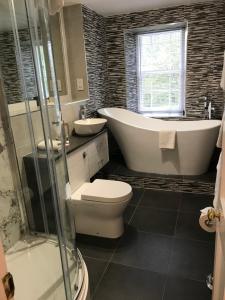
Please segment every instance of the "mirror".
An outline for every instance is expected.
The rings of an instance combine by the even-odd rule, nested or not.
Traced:
[[[33,52],[30,34],[28,27],[24,0],[15,1],[15,8],[18,27],[18,36],[20,44],[21,52],[17,54],[17,49],[14,40],[14,33],[10,17],[8,1],[1,1],[0,6],[0,60],[2,77],[7,84],[5,90],[10,115],[13,116],[25,113],[25,99],[29,99],[30,110],[33,111],[39,110],[38,101],[38,94],[36,84],[36,76],[34,68],[33,56]],[[81,100],[89,99],[87,72],[83,26],[83,22],[82,9],[81,5],[73,5],[50,17],[50,23],[52,42],[59,96],[62,103],[66,103]],[[46,74],[46,86],[49,84],[50,89],[48,93],[47,98],[51,97],[51,82],[50,80],[51,74],[48,74],[49,66],[43,66],[43,70]],[[22,88],[23,76],[26,83],[26,95],[21,92]],[[24,64],[22,73],[21,68],[19,61],[20,56]],[[45,56],[44,49],[42,55]]]
[[[89,98],[88,78],[87,71],[86,55],[83,25],[83,18],[82,5],[80,4],[69,6],[63,8],[63,14],[61,16],[61,25],[62,41],[68,60],[67,60],[69,67],[68,66],[71,85],[71,90],[72,100],[75,101],[85,100]],[[54,45],[55,43],[53,39],[53,50],[55,47]]]
[[[6,83],[5,88],[5,92],[9,107],[10,116],[11,115],[19,114],[25,111],[24,99],[27,98],[33,102],[30,103],[31,111],[38,109],[36,100],[38,96],[36,85],[36,80],[33,61],[33,56],[30,35],[27,22],[26,11],[24,1],[20,0],[15,3],[15,8],[18,27],[18,37],[21,47],[21,52],[18,53],[14,40],[15,33],[12,27],[12,23],[9,11],[9,6],[8,1],[1,1],[0,6],[0,56],[1,72],[4,82]],[[22,88],[22,81],[21,67],[19,63],[19,57],[24,63],[24,80],[26,84],[26,96]]]
[[[60,99],[62,103],[71,101],[71,91],[70,78],[68,62],[67,48],[65,38],[65,31],[63,17],[63,11],[50,16],[50,25],[52,44],[53,53],[54,57],[55,67],[57,82]],[[50,84],[51,87],[51,81]]]

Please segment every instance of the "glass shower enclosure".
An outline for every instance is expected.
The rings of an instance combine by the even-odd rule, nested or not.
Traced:
[[[20,222],[20,234],[9,243],[3,243],[8,270],[13,275],[15,286],[15,300],[38,299],[75,299],[79,292],[83,279],[80,256],[76,248],[75,239],[75,227],[70,218],[66,203],[70,198],[70,190],[65,151],[65,136],[62,122],[61,111],[54,62],[49,21],[49,13],[47,0],[0,0],[0,30],[0,105],[1,117],[7,141],[9,157],[18,206],[18,211]]]

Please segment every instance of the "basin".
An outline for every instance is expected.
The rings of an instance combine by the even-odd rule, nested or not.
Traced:
[[[89,118],[91,119],[86,119],[78,120],[74,122],[74,128],[77,135],[85,136],[92,135],[93,135],[101,131],[108,120],[101,118]]]

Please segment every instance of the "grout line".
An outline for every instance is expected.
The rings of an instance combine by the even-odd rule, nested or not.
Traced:
[[[177,229],[178,221],[180,215],[180,211],[177,211],[176,222],[175,221],[174,233],[174,237],[175,237],[177,233]]]
[[[110,260],[109,260],[106,265],[96,285],[93,291],[92,295],[90,295],[91,297],[91,299],[93,299],[100,285],[100,284],[102,281],[104,277],[104,276],[106,273],[108,269],[110,264]]]
[[[83,258],[85,259],[85,258],[93,260],[100,262],[106,262],[107,264],[108,260],[106,259],[104,259],[93,257],[86,255],[82,255]],[[79,250],[79,247],[78,248]]]
[[[129,226],[133,218],[140,203],[142,198],[143,198],[144,193],[144,189],[141,194],[137,203],[135,204],[128,204],[128,207],[130,205],[131,206],[135,206],[135,208],[128,221],[127,223]]]
[[[166,289],[167,284],[169,275],[169,269],[168,267],[168,272],[166,277],[165,280],[163,288],[162,297],[161,299],[163,300],[165,295]]]
[[[174,238],[176,240],[183,240],[187,241],[198,242],[204,244],[208,244],[215,243],[215,241],[213,240],[205,241],[207,240],[201,240],[188,238],[182,237],[177,237],[174,235],[168,235],[166,234],[153,232],[141,230],[137,229],[137,231],[147,234],[156,235],[167,238]]]
[[[151,210],[159,210],[165,212],[170,212],[168,213],[173,212],[178,212],[178,209],[174,209],[166,208],[157,207],[145,205],[139,205],[139,208],[143,208]]]
[[[167,276],[166,278],[164,287],[162,296],[162,300],[163,300],[165,295],[166,287],[168,280],[170,270],[170,266],[172,261],[172,257],[175,245],[174,244],[175,238],[173,235],[172,239],[171,243],[172,241],[172,243],[170,255],[168,265],[168,269]]]
[[[93,298],[95,295],[104,277],[108,270],[110,265],[112,262],[113,257],[116,251],[117,250],[120,243],[120,241],[118,241],[118,242],[109,259],[107,262],[107,264],[99,279],[98,283],[97,283],[93,292],[93,294],[91,298]]]

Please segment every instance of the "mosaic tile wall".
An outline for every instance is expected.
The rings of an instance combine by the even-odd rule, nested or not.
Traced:
[[[200,97],[207,95],[212,102],[215,109],[215,117],[221,117],[223,110],[223,101],[224,99],[222,91],[219,86],[221,75],[223,59],[223,55],[225,48],[225,2],[220,0],[216,2],[211,2],[186,6],[179,6],[175,7],[116,16],[106,18],[106,34],[107,56],[108,97],[106,104],[110,106],[126,107],[133,110],[136,110],[136,98],[131,99],[134,90],[128,91],[128,103],[126,103],[126,80],[125,61],[124,32],[125,30],[160,24],[165,24],[188,21],[188,36],[187,59],[186,106],[187,116],[193,116],[199,118],[203,116],[204,107]]]
[[[143,175],[142,177],[138,176],[129,176],[114,174],[110,174],[105,178],[111,180],[116,180],[126,182],[135,188],[139,188],[150,189],[170,191],[190,193],[212,195],[213,199],[215,188],[215,184],[212,182],[205,182],[204,180],[190,179],[180,177],[152,176],[153,177]]]
[[[19,208],[18,203],[17,195],[14,188],[10,165],[7,148],[8,146],[5,140],[4,132],[0,118],[0,170],[4,170],[4,172],[0,172],[0,238],[3,244],[5,250],[9,249],[20,237],[21,227],[21,217]]]
[[[105,31],[105,18],[99,15],[93,11],[86,7],[82,6],[83,14],[83,19],[84,33],[86,53],[87,66],[89,87],[89,100],[87,104],[89,115],[95,114],[97,109],[104,107],[106,101],[107,89],[106,72],[107,74],[106,55],[106,47],[105,40],[106,42]]]
[[[4,32],[0,34],[0,62],[2,70],[2,74],[5,84],[5,91],[8,103],[10,104],[23,101],[24,97],[21,91],[21,75],[18,66],[16,57],[18,55],[15,47],[13,33],[11,32]],[[37,91],[36,86],[34,66],[33,61],[31,44],[29,32],[26,28],[22,30],[19,30],[19,35],[21,47],[21,52],[24,68],[24,73],[27,92],[28,99],[33,99],[33,97],[37,96]]]
[[[137,61],[136,40],[136,35],[133,33],[127,33],[125,34],[124,35],[124,41],[126,72],[126,88],[127,96],[126,94],[127,107],[128,109],[133,111],[138,112],[138,94],[137,90],[138,86],[137,77]]]

